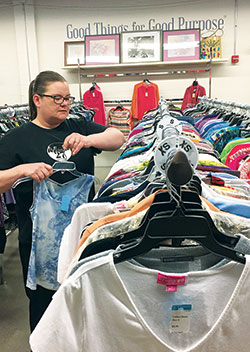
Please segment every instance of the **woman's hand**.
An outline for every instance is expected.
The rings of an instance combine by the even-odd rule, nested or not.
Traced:
[[[18,179],[26,176],[30,177],[38,182],[40,182],[52,175],[53,171],[53,169],[51,165],[41,162],[37,163],[32,163],[22,164],[9,169],[4,170],[0,170],[0,193],[1,193],[5,192],[11,188],[14,182]]]
[[[97,148],[101,150],[112,151],[117,150],[125,141],[123,134],[117,129],[109,127],[104,132],[92,134],[85,136],[78,133],[73,133],[66,137],[63,144],[63,149],[71,149],[73,155],[77,154],[82,148],[88,148],[93,147]]]
[[[71,149],[73,155],[77,154],[82,148],[87,148],[91,147],[89,136],[85,136],[78,133],[73,133],[71,134],[65,138],[63,145],[63,148],[66,149]]]
[[[18,170],[23,173],[24,176],[28,176],[40,183],[42,181],[52,175],[53,171],[53,169],[51,165],[41,162],[39,163],[35,163],[23,164],[16,167],[20,169]]]

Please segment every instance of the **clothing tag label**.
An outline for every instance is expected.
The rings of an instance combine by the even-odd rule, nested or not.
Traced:
[[[192,98],[195,98],[195,93],[192,93]]]
[[[194,261],[194,257],[192,256],[176,256],[170,257],[172,256],[168,256],[166,257],[161,257],[160,260],[164,263],[170,263],[181,262],[185,262]]]
[[[177,285],[167,285],[166,287],[166,291],[169,292],[176,292],[177,290]]]
[[[120,201],[115,203],[114,206],[115,204],[115,209],[118,210],[127,210],[129,209],[128,204],[128,202],[124,200],[125,201]]]
[[[68,212],[69,208],[70,198],[69,196],[63,196],[61,201],[61,205],[60,210]]]
[[[169,331],[172,333],[184,333],[189,331],[190,327],[190,317],[192,309],[192,305],[190,304],[182,304],[178,305],[173,305],[172,308],[172,319],[171,319]]]
[[[146,90],[145,95],[145,97],[148,97],[148,92]]]
[[[175,275],[175,276],[158,273],[157,278],[157,283],[169,286],[173,286],[184,285],[186,284],[186,279],[187,277],[183,275]]]

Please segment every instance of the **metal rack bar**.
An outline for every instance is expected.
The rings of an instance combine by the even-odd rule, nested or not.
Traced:
[[[238,108],[248,110],[250,110],[250,105],[244,104],[240,104],[233,102],[224,101],[216,99],[209,98],[205,96],[201,97],[199,97],[200,102],[207,103],[211,103],[216,105],[216,104],[225,106]]]
[[[28,107],[28,104],[17,104],[11,105],[7,104],[9,105],[5,104],[7,105],[0,106],[0,110],[10,108],[17,108]]]
[[[143,77],[151,75],[158,76],[166,75],[185,74],[192,74],[209,72],[210,70],[210,68],[206,69],[194,70],[172,70],[161,72],[145,72],[125,73],[116,73],[96,74],[80,74],[80,77],[85,78],[112,77],[124,77],[139,76],[143,76]]]
[[[152,76],[168,76],[177,75],[194,74],[196,79],[198,73],[204,73],[209,72],[209,97],[211,97],[211,93],[212,71],[212,55],[210,55],[210,59],[208,63],[207,62],[207,67],[203,69],[185,69],[173,70],[150,72],[140,71],[142,72],[138,72],[116,73],[105,73],[85,74],[81,73],[81,69],[79,61],[78,62],[79,89],[80,99],[82,99],[81,82],[81,78],[93,78],[95,81],[99,76],[99,78],[114,77],[126,77],[141,76],[145,78],[146,78],[151,75]]]

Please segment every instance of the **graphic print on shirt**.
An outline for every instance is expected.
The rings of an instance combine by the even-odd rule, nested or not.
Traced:
[[[53,159],[57,161],[62,161],[69,160],[70,156],[71,158],[72,153],[70,149],[66,149],[66,150],[62,147],[63,143],[59,142],[55,142],[57,143],[51,143],[47,148],[47,152],[49,156]]]

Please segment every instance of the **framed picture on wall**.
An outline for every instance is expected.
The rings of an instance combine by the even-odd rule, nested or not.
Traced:
[[[85,36],[85,61],[86,65],[97,65],[116,64],[120,64],[120,54],[119,37],[119,33],[114,35],[93,35]]]
[[[162,57],[161,41],[162,41],[161,31],[140,31],[136,32],[121,32],[121,63],[127,63],[154,62],[161,61]]]
[[[167,31],[163,31],[163,61],[177,61],[200,60],[200,29],[191,29],[189,30],[181,30]]]
[[[67,66],[77,66],[78,64],[78,60],[81,65],[85,63],[85,52],[84,41],[71,41],[69,42],[64,42],[64,65]]]

